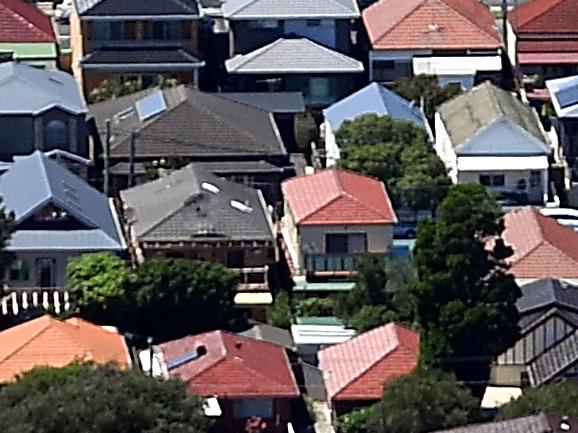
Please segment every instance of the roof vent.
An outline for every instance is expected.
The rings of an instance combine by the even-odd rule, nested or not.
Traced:
[[[231,200],[230,203],[231,207],[240,211],[244,213],[250,213],[254,210],[249,206],[248,207],[248,203],[246,204],[236,200]]]
[[[214,194],[218,194],[220,191],[220,189],[215,185],[211,183],[206,182],[202,182],[201,185],[202,189],[203,189]]]
[[[439,25],[435,23],[432,23],[428,25],[428,32],[438,32],[439,30]]]
[[[569,421],[569,417],[567,416],[562,416],[559,426],[559,429],[562,431],[569,431],[571,430],[571,426]]]

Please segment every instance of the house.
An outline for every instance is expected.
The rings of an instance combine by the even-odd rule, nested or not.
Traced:
[[[467,93],[460,95],[441,105],[435,116],[435,127],[436,135],[435,150],[445,164],[454,183],[464,183],[469,182],[483,184],[490,192],[512,198],[520,204],[534,203],[543,204],[547,199],[549,181],[548,177],[549,157],[552,152],[546,135],[534,110],[519,100],[511,93],[498,88],[486,81]]]
[[[376,179],[363,175],[335,168],[331,168],[309,175],[295,177],[284,181],[282,187],[285,200],[284,214],[281,227],[281,242],[290,269],[296,283],[306,289],[308,282],[323,281],[329,287],[333,284],[340,284],[338,280],[345,281],[351,287],[347,279],[354,269],[357,259],[368,254],[387,255],[391,249],[393,237],[393,226],[397,220],[386,190],[383,184]],[[295,277],[305,277],[298,282]]]
[[[512,63],[517,66],[521,74],[527,78],[535,76],[532,85],[538,87],[543,87],[544,80],[578,74],[578,23],[573,19],[578,4],[577,0],[531,0],[513,9],[508,16],[508,50]]]
[[[324,121],[323,126],[323,132],[325,140],[325,149],[327,161],[327,166],[335,165],[340,158],[340,150],[336,142],[335,135],[345,120],[350,121],[364,114],[376,114],[380,116],[388,116],[393,119],[407,121],[425,129],[431,134],[430,128],[423,112],[415,105],[380,84],[373,82],[360,90],[340,100],[323,110]]]
[[[289,2],[282,0],[227,0],[222,7],[223,15],[228,22],[230,30],[230,57],[236,54],[247,54],[286,36],[298,36],[339,52],[347,54],[351,54],[353,46],[352,37],[353,24],[361,16],[356,0],[325,0],[293,1]]]
[[[546,81],[546,86],[548,90],[551,102],[554,108],[556,119],[553,123],[564,153],[564,156],[570,170],[570,174],[572,181],[578,180],[578,173],[575,172],[576,168],[576,157],[578,154],[578,75],[570,76]]]
[[[578,332],[578,288],[556,279],[546,278],[521,286],[522,295],[516,303],[520,316],[520,335],[517,342],[498,356],[492,368],[492,384],[509,386],[540,385],[550,380],[576,375],[578,371],[578,352],[568,346],[575,343]]]
[[[110,164],[117,174],[113,179],[113,190],[119,190],[135,184],[135,175],[131,177],[129,161],[135,161],[135,173],[139,163],[142,172],[167,164],[164,168],[180,167],[187,162],[208,162],[230,167],[232,163],[237,165],[233,175],[238,176],[235,180],[241,180],[244,175],[247,184],[261,186],[269,202],[274,203],[280,200],[280,182],[293,171],[273,112],[266,110],[255,103],[247,104],[219,94],[204,93],[185,86],[168,88],[154,88],[91,105],[89,109],[96,127],[93,136],[96,147],[104,148],[106,143],[104,137],[96,131],[106,131],[107,120],[110,120],[111,135]]]
[[[505,244],[512,248],[514,254],[508,258],[509,271],[520,285],[544,278],[557,278],[572,284],[578,284],[578,233],[571,228],[561,225],[554,219],[543,215],[534,207],[529,206],[506,213],[504,219],[505,229],[502,234]]]
[[[2,24],[0,28],[0,58],[8,58],[42,68],[53,69],[57,67],[57,45],[56,36],[50,18],[30,3],[20,0],[0,0],[0,15],[2,19]]]
[[[232,81],[229,87],[236,91],[301,91],[308,106],[317,108],[327,106],[354,90],[364,71],[362,62],[304,37],[282,37],[264,46],[245,54],[238,54],[225,61],[225,68]]]
[[[245,186],[219,178],[194,163],[158,179],[120,192],[123,205],[126,229],[133,257],[137,263],[156,257],[182,258],[222,263],[240,274],[239,292],[235,297],[235,303],[239,306],[252,309],[256,319],[264,319],[264,307],[272,302],[268,281],[268,268],[276,262],[276,246],[273,234],[273,226],[261,192]]]
[[[401,2],[397,0],[380,0],[364,10],[362,15],[370,46],[369,57],[369,76],[371,81],[390,83],[399,78],[423,74],[437,76],[441,85],[454,84],[469,89],[481,80],[489,78],[498,78],[502,69],[501,52],[502,41],[489,8],[478,0],[409,0]]]
[[[223,331],[214,331],[167,342],[154,347],[153,372],[161,373],[163,377],[183,380],[189,393],[206,397],[216,397],[223,413],[217,423],[217,431],[243,431],[248,420],[258,416],[266,424],[263,433],[287,433],[287,425],[292,419],[292,403],[300,394],[284,347]]]
[[[318,353],[319,367],[322,371],[327,393],[328,402],[335,416],[339,416],[352,410],[359,406],[372,404],[380,400],[383,394],[383,388],[384,384],[396,377],[408,375],[416,368],[419,355],[419,334],[412,330],[392,322],[359,335],[343,343],[322,350]]]
[[[171,78],[197,85],[199,76],[199,69],[205,65],[199,58],[199,13],[197,2],[193,0],[156,0],[144,2],[119,2],[115,0],[74,0],[70,18],[70,46],[72,53],[72,70],[81,87],[87,94],[105,80],[115,78],[121,81],[136,80],[145,87],[160,80]]]
[[[44,70],[17,62],[5,62],[0,64],[0,134],[0,161],[11,161],[15,155],[27,155],[38,149],[45,151],[60,149],[87,159],[91,158],[87,137],[88,130],[86,122],[87,108],[83,97],[73,77],[59,70]]]
[[[109,329],[78,318],[62,320],[49,315],[45,315],[0,332],[0,383],[14,382],[18,376],[38,367],[49,367],[60,368],[75,362],[91,362],[97,364],[115,363],[119,368],[127,369],[131,367],[132,362],[124,337],[115,330]]]
[[[540,414],[521,417],[503,421],[497,421],[478,424],[474,424],[445,430],[440,430],[432,433],[530,433],[574,433],[578,432],[578,420],[569,418],[565,416],[547,415],[541,412]]]
[[[281,346],[290,351],[294,351],[294,342],[291,334],[288,330],[267,324],[256,322],[248,329],[238,334],[240,335],[280,346]]]
[[[0,194],[7,211],[14,212],[16,228],[5,251],[14,253],[16,260],[11,264],[4,281],[13,289],[31,287],[64,287],[66,283],[66,268],[69,260],[81,254],[106,251],[121,254],[126,248],[117,214],[111,201],[104,195],[56,161],[51,159],[38,150],[29,156],[17,158],[14,163],[0,178]]]

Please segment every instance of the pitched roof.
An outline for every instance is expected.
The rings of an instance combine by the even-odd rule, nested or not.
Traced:
[[[17,62],[0,63],[0,92],[2,96],[0,100],[0,113],[21,114],[38,114],[55,107],[68,111],[75,114],[85,113],[87,109],[83,96],[73,76],[57,69],[49,70],[41,69]]]
[[[293,349],[294,345],[293,339],[291,334],[288,330],[262,323],[255,323],[252,327],[245,331],[240,333],[240,335],[285,347],[287,349]]]
[[[359,18],[360,14],[359,8],[355,0],[294,0],[290,1],[280,0],[227,0],[223,6],[223,12],[225,17],[229,19],[270,19],[274,18],[283,19],[310,18],[348,18],[352,19]]]
[[[325,383],[328,398],[332,400],[347,400],[378,399],[382,396],[384,384],[394,377],[410,374],[416,366],[419,354],[419,333],[394,323],[390,323],[359,335],[343,343],[322,350],[318,353],[319,363]]]
[[[530,382],[534,386],[538,386],[546,383],[555,378],[574,365],[578,362],[578,330],[575,331],[534,359],[527,368]]]
[[[346,120],[352,120],[364,114],[376,114],[384,116],[389,116],[394,119],[401,120],[405,120],[424,127],[425,125],[424,117],[418,107],[403,98],[392,91],[376,83],[370,83],[369,85],[344,98],[323,110],[324,115],[331,125],[333,130],[337,131],[341,125]]]
[[[545,33],[574,34],[578,33],[578,24],[574,18],[576,9],[578,6],[578,0],[532,0],[515,8],[509,13],[508,17],[513,28],[516,33]]]
[[[120,192],[125,209],[129,209],[130,216],[136,237],[141,241],[178,241],[195,239],[230,240],[273,240],[272,226],[266,212],[260,191],[217,177],[197,164],[192,164],[158,179]]]
[[[282,184],[282,190],[296,224],[309,225],[322,224],[390,224],[396,222],[396,216],[384,186],[379,180],[363,175],[339,169],[332,168],[310,175],[300,176],[285,180]]]
[[[144,70],[148,65],[177,64],[194,68],[198,68],[204,65],[202,61],[187,51],[179,47],[170,47],[146,46],[135,47],[128,46],[114,47],[105,47],[92,50],[80,60],[80,64],[86,69],[93,67],[103,67],[100,65],[130,65],[133,67],[141,66]]]
[[[204,396],[231,397],[298,397],[299,391],[285,349],[280,346],[223,331],[215,331],[193,336],[189,336],[162,344],[157,348],[162,352],[164,361],[167,366],[169,377],[179,378],[185,382],[190,392]],[[168,364],[197,351],[200,346],[206,347],[206,354],[198,358],[169,369]]]
[[[19,375],[39,366],[62,367],[74,362],[83,361],[90,361],[100,364],[112,362],[123,368],[129,368],[131,363],[129,353],[123,336],[81,319],[75,318],[63,320],[46,315],[0,332],[0,382],[8,382],[14,380]]]
[[[526,314],[554,306],[572,310],[578,311],[578,287],[557,279],[551,278],[545,278],[520,286],[522,295],[517,301],[516,305],[520,314]]]
[[[22,0],[0,0],[0,43],[10,42],[17,43],[23,43],[56,42],[56,38],[50,18],[30,3]]]
[[[458,155],[490,155],[513,156],[548,155],[550,151],[545,137],[533,108],[519,100],[511,93],[498,88],[489,82],[484,82],[466,93],[457,96],[441,105],[438,112],[453,145]]]
[[[219,94],[220,97],[226,98],[242,104],[248,105],[273,113],[293,113],[304,112],[306,108],[302,93],[300,92],[224,92]]]
[[[74,0],[75,7],[79,15],[86,16],[122,16],[126,17],[135,16],[156,16],[160,17],[174,15],[192,17],[198,16],[199,12],[197,4],[195,0],[149,0],[145,1],[133,0]]]
[[[0,195],[7,210],[14,212],[16,225],[21,223],[48,205],[51,204],[66,212],[84,226],[82,230],[17,230],[13,235],[9,246],[10,250],[29,249],[93,249],[114,250],[125,249],[118,224],[107,197],[59,163],[37,150],[31,155],[24,157],[17,157],[7,172],[0,177]]]
[[[461,50],[465,48],[486,49],[495,49],[500,47],[502,42],[489,8],[477,0],[380,0],[364,10],[362,14],[364,23],[373,49],[456,49]]]
[[[278,74],[282,73],[291,74],[306,73],[310,74],[321,73],[358,73],[364,71],[363,64],[359,61],[331,49],[325,47],[305,38],[280,38],[271,43],[246,54],[239,54],[225,61],[227,72],[233,74]]]
[[[135,106],[140,100],[159,91],[157,87],[92,105],[88,107],[98,126],[104,128],[106,119],[111,119],[112,129],[114,134],[111,155],[115,157],[128,157],[130,153],[130,131],[135,130],[138,134],[135,150],[136,157],[191,156],[215,156],[284,155],[285,150],[272,114],[266,111],[230,100],[215,94],[201,92],[183,86],[161,89],[166,108],[156,115],[141,121]]]
[[[557,116],[561,118],[574,118],[578,117],[578,75],[549,80],[545,82],[546,85]],[[576,47],[578,52],[578,41]]]
[[[578,233],[571,228],[561,225],[555,219],[542,215],[535,207],[527,206],[524,208],[506,213],[505,218],[505,229],[502,236],[506,244],[513,248],[514,254],[507,260],[511,264],[510,271],[516,278],[526,279],[545,278],[578,278]]]
[[[512,419],[510,420],[468,425],[456,428],[436,431],[432,433],[550,433],[552,430],[548,418],[543,414],[538,415],[534,415]]]

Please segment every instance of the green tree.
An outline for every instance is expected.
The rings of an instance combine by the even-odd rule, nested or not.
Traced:
[[[296,307],[296,312],[298,317],[317,317],[332,316],[334,311],[334,303],[332,298],[307,297],[309,298],[303,299],[298,301]]]
[[[119,316],[124,314],[123,310],[129,286],[134,280],[135,274],[125,261],[112,253],[104,252],[79,256],[70,261],[67,267],[67,282],[72,301],[73,310],[88,320],[117,322]]]
[[[5,386],[0,394],[0,430],[4,433],[154,433],[207,433],[211,425],[202,412],[202,399],[187,395],[184,383],[175,380],[161,381],[145,376],[136,370],[120,371],[111,366],[73,365],[62,369],[40,368],[25,375],[16,382]]]
[[[291,319],[292,315],[291,310],[291,305],[288,293],[285,291],[280,291],[275,297],[273,304],[269,311],[269,320],[271,325],[286,329],[289,329],[291,325]]]
[[[459,378],[471,378],[472,372],[480,372],[480,381],[488,376],[487,368],[490,361],[514,342],[518,334],[518,314],[515,303],[521,293],[512,276],[508,274],[505,259],[512,254],[511,248],[506,247],[501,237],[504,227],[502,210],[493,197],[488,194],[483,186],[475,184],[461,184],[451,188],[449,193],[439,206],[437,220],[423,221],[419,227],[414,255],[417,271],[417,281],[414,287],[415,317],[422,330],[421,360],[425,364],[455,371]]]
[[[442,103],[460,94],[462,89],[458,86],[452,85],[440,86],[436,76],[418,75],[419,76],[408,78],[400,78],[394,83],[393,90],[401,96],[410,101],[412,101],[419,105],[423,104],[424,113],[432,126],[433,124],[434,116],[437,109]]]
[[[536,388],[526,389],[522,396],[508,403],[501,407],[498,413],[498,419],[504,420],[524,416],[536,414],[543,412],[578,417],[578,388],[575,383],[566,382],[561,383],[554,383]]]

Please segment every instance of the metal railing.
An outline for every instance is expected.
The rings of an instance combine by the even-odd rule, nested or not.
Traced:
[[[355,270],[357,262],[360,258],[371,255],[385,256],[385,253],[316,253],[304,254],[305,271],[312,273],[323,272],[351,272]]]
[[[70,299],[68,291],[62,287],[35,287],[15,288],[5,287],[6,294],[0,300],[0,314],[5,316],[10,315],[16,316],[25,310],[34,309],[42,309],[48,311],[52,311],[58,314],[70,309]]]

